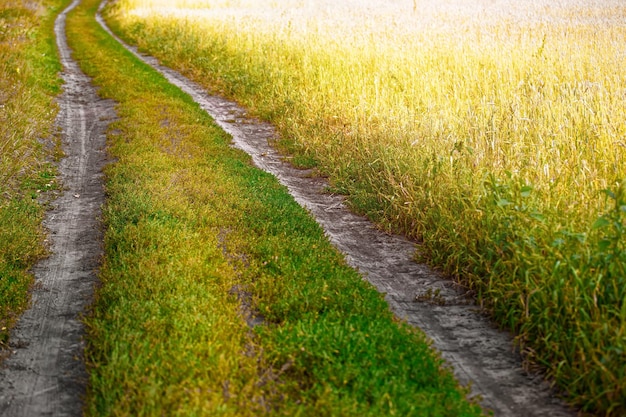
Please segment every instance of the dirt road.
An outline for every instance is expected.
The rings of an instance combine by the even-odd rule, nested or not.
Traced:
[[[465,299],[452,282],[425,266],[412,261],[416,245],[401,237],[381,233],[367,220],[348,211],[342,197],[324,193],[325,181],[288,165],[267,142],[276,136],[270,125],[248,118],[244,109],[223,98],[208,95],[202,88],[170,69],[161,66],[153,58],[137,55],[165,75],[170,81],[188,93],[233,137],[234,145],[250,154],[257,166],[275,175],[290,191],[296,200],[310,211],[324,228],[332,242],[345,254],[347,261],[385,295],[391,309],[399,316],[427,333],[462,383],[472,383],[472,395],[482,395],[482,405],[499,416],[574,416],[573,412],[557,400],[542,378],[524,373],[519,356],[513,349],[511,336],[498,330]],[[82,326],[79,319],[92,297],[101,250],[102,237],[98,220],[100,207],[104,200],[102,169],[106,161],[104,132],[109,121],[114,118],[113,103],[99,99],[89,80],[72,60],[65,38],[65,15],[80,2],[76,0],[57,19],[55,30],[64,68],[65,91],[60,99],[61,112],[58,121],[63,133],[63,144],[67,156],[60,164],[61,178],[66,190],[56,201],[45,222],[50,234],[52,256],[38,264],[34,271],[37,281],[32,308],[24,314],[11,337],[13,353],[0,370],[0,414],[4,416],[29,416],[44,415],[67,416],[80,415],[87,376],[82,359]],[[423,296],[430,289],[435,298]]]
[[[457,378],[464,384],[471,383],[473,395],[482,395],[481,404],[497,416],[511,416],[528,417],[535,416],[558,417],[575,416],[574,412],[563,405],[540,376],[526,373],[522,368],[520,355],[514,350],[511,335],[499,330],[466,299],[450,280],[426,266],[414,261],[415,244],[401,237],[380,232],[366,219],[349,212],[342,197],[325,193],[326,183],[323,179],[311,178],[310,172],[294,169],[268,144],[276,135],[272,126],[247,117],[245,110],[232,101],[207,94],[203,88],[171,69],[160,65],[156,59],[139,53],[116,37],[118,41],[142,60],[156,69],[172,83],[187,93],[210,114],[223,129],[233,137],[234,146],[250,154],[258,167],[276,176],[300,204],[309,210],[325,230],[331,241],[344,253],[349,264],[355,268],[382,293],[397,316],[422,329],[433,340],[433,344],[452,367]],[[98,22],[114,37],[100,16]],[[435,297],[424,296],[430,291]]]
[[[82,397],[85,390],[87,376],[82,359],[83,345],[83,326],[79,318],[91,300],[97,276],[96,272],[102,253],[102,235],[99,222],[100,208],[104,200],[102,169],[106,161],[104,133],[108,122],[115,116],[112,102],[99,99],[89,80],[79,69],[76,63],[71,59],[65,36],[65,15],[80,2],[76,0],[55,20],[55,32],[63,66],[64,92],[59,98],[60,112],[57,122],[62,131],[65,158],[60,162],[60,178],[65,191],[53,204],[53,209],[47,213],[45,224],[49,234],[51,256],[37,264],[34,270],[36,285],[32,295],[32,306],[23,316],[11,335],[11,355],[4,363],[0,372],[0,416],[77,416],[82,414]]]

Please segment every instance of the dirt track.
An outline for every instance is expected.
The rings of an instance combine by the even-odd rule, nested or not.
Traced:
[[[472,383],[472,395],[481,395],[483,408],[494,411],[495,416],[539,416],[562,417],[575,415],[554,394],[540,376],[527,374],[522,368],[520,355],[514,351],[511,335],[499,330],[468,301],[452,282],[423,264],[416,263],[413,259],[415,244],[401,237],[380,232],[366,219],[350,212],[344,204],[343,197],[324,193],[327,183],[323,179],[311,178],[310,172],[294,169],[268,144],[276,137],[272,126],[247,117],[245,110],[232,101],[207,94],[203,88],[171,69],[160,65],[156,59],[138,53],[136,49],[125,44],[108,29],[102,18],[98,16],[99,23],[131,52],[165,76],[169,81],[187,93],[210,114],[223,129],[233,137],[234,146],[250,154],[256,166],[276,176],[300,204],[309,210],[325,230],[331,241],[345,254],[347,261],[381,292],[386,294],[386,299],[396,315],[426,332],[442,355],[453,368],[456,376],[463,384]],[[416,296],[425,294],[429,290],[440,295],[434,300],[417,301]]]
[[[44,223],[48,230],[52,255],[35,266],[36,287],[32,294],[32,307],[22,317],[11,335],[11,355],[4,363],[0,372],[0,416],[76,416],[82,414],[82,397],[85,391],[87,376],[82,359],[83,345],[83,327],[80,316],[92,299],[97,270],[102,253],[102,235],[99,223],[100,208],[104,200],[102,169],[106,161],[105,144],[105,131],[107,124],[114,116],[113,103],[99,99],[89,80],[79,69],[76,63],[71,59],[65,36],[65,15],[80,2],[76,0],[55,21],[55,33],[63,67],[64,91],[59,99],[60,113],[56,122],[62,131],[65,158],[60,162],[59,170],[64,192],[53,204],[53,209],[47,213]]]
[[[276,136],[271,126],[246,117],[245,110],[230,101],[207,94],[202,88],[170,69],[160,66],[154,59],[136,54],[143,60],[154,67],[196,100],[234,140],[234,145],[250,154],[257,166],[275,175],[289,190],[296,200],[310,211],[324,228],[332,242],[344,253],[349,263],[383,293],[395,314],[426,331],[463,384],[472,381],[473,393],[483,396],[482,404],[497,416],[574,416],[553,395],[542,379],[522,371],[519,355],[513,351],[511,335],[499,331],[462,296],[450,281],[423,265],[413,262],[414,244],[401,237],[388,235],[376,230],[370,222],[348,211],[342,197],[323,193],[325,180],[310,177],[309,172],[295,169],[287,164],[267,142]],[[78,318],[91,300],[101,251],[102,238],[98,219],[104,196],[101,171],[106,161],[104,132],[109,121],[114,118],[113,103],[99,99],[89,80],[72,60],[65,38],[65,14],[79,3],[75,0],[57,19],[55,31],[64,69],[65,91],[60,100],[61,111],[58,122],[63,132],[64,149],[67,156],[60,164],[61,177],[66,190],[55,202],[45,221],[50,234],[52,256],[38,264],[34,271],[38,283],[33,295],[33,307],[23,316],[11,337],[13,353],[0,370],[0,414],[4,416],[26,416],[43,415],[66,416],[80,415],[87,376],[82,361],[82,325]],[[416,296],[429,290],[440,290],[438,299],[416,301]]]

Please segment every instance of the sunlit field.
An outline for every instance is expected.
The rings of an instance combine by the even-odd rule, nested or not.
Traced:
[[[626,6],[619,0],[590,2],[567,0],[489,1],[485,0],[343,1],[178,1],[118,0],[108,9],[108,20],[129,40],[191,76],[211,90],[238,99],[252,113],[277,125],[281,136],[278,144],[297,165],[314,166],[331,181],[332,191],[346,194],[355,210],[367,214],[384,228],[421,240],[420,256],[451,274],[472,291],[502,327],[514,330],[530,367],[539,364],[575,404],[593,412],[621,414],[626,411],[626,255],[625,251],[626,179]]]

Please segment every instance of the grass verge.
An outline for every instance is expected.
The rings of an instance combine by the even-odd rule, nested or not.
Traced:
[[[577,406],[589,411],[618,415],[626,413],[626,311],[625,250],[626,174],[623,113],[626,107],[623,71],[624,8],[616,2],[501,2],[497,5],[449,0],[438,2],[360,2],[366,6],[346,7],[328,2],[194,1],[119,0],[109,13],[110,23],[131,42],[210,88],[234,98],[280,129],[283,147],[330,178],[336,191],[347,194],[353,207],[387,228],[422,240],[424,257],[471,288],[500,325],[517,333],[520,346],[530,364],[539,364]]]
[[[54,163],[60,152],[54,124],[57,108],[54,98],[59,93],[61,82],[57,74],[61,70],[54,39],[53,27],[56,14],[68,0],[50,0],[28,1],[10,0],[0,3],[0,347],[6,347],[10,330],[19,315],[28,305],[29,297],[28,292],[33,280],[29,269],[37,259],[45,255],[44,232],[41,226],[47,193],[58,188]]]
[[[87,408],[87,415],[351,415],[480,416],[480,407],[465,400],[466,391],[461,389],[419,331],[394,319],[381,295],[359,277],[328,242],[321,229],[273,177],[251,166],[250,157],[229,147],[229,139],[195,103],[111,39],[94,21],[97,0],[87,0],[67,17],[69,43],[85,72],[92,76],[102,96],[116,100],[119,119],[109,129],[109,151],[115,162],[106,169],[107,204],[104,210],[106,254],[93,312],[87,320],[89,339],[87,355],[91,377]],[[243,317],[251,313],[261,316],[265,322],[250,329]]]

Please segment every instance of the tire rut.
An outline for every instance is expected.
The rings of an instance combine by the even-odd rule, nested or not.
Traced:
[[[325,193],[328,183],[323,179],[311,177],[311,171],[294,169],[270,144],[277,137],[272,125],[247,117],[245,110],[232,101],[208,94],[203,88],[172,69],[162,66],[155,58],[139,53],[136,48],[125,43],[110,30],[98,12],[97,21],[111,36],[141,60],[154,68],[172,83],[188,94],[206,111],[210,114],[219,126],[233,137],[233,145],[251,155],[256,166],[276,176],[296,200],[314,216],[334,245],[343,252],[348,263],[357,270],[385,296],[390,307],[397,316],[424,331],[433,340],[433,345],[441,354],[462,384],[471,384],[471,396],[479,396],[483,409],[493,411],[495,416],[544,417],[569,417],[577,415],[559,399],[540,375],[529,373],[523,369],[521,357],[514,347],[512,334],[497,329],[451,280],[425,265],[414,261],[416,245],[403,237],[381,232],[366,218],[354,214],[344,205],[344,197]]]
[[[11,354],[4,362],[0,371],[0,414],[4,416],[77,416],[82,414],[82,402],[87,382],[87,374],[83,360],[84,330],[80,317],[92,300],[94,287],[97,281],[97,271],[102,255],[102,233],[99,219],[104,198],[103,176],[102,171],[106,161],[105,132],[109,122],[115,118],[113,102],[100,99],[90,81],[80,70],[77,64],[72,60],[65,33],[66,15],[80,3],[76,0],[56,17],[55,34],[63,68],[64,91],[59,98],[60,111],[56,122],[62,133],[62,143],[65,156],[59,163],[60,180],[64,187],[63,193],[52,203],[52,209],[46,214],[44,225],[48,231],[51,255],[34,266],[35,283],[30,309],[25,312],[12,332],[10,346]]]

